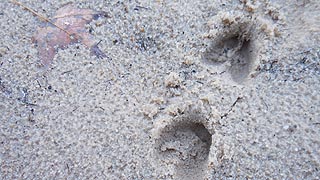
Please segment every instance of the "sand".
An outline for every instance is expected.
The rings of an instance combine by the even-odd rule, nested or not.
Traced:
[[[1,38],[0,56],[0,179],[320,179],[320,41],[320,5],[317,0],[291,1],[282,0],[248,1],[206,1],[202,0],[188,1],[71,1],[33,1],[19,0],[24,4],[49,18],[61,7],[68,2],[73,2],[79,7],[108,12],[108,16],[91,22],[87,27],[108,57],[103,59],[90,55],[89,49],[82,44],[74,44],[63,50],[59,48],[50,67],[45,69],[41,67],[37,49],[31,40],[36,30],[43,22],[28,11],[6,0],[1,0],[0,5]]]

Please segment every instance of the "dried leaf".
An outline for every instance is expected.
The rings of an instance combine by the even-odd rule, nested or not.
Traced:
[[[39,28],[33,38],[33,42],[36,43],[39,55],[41,62],[44,66],[48,66],[52,61],[58,49],[58,48],[63,49],[67,48],[68,45],[79,42],[85,45],[90,48],[91,54],[95,55],[99,58],[107,57],[98,47],[92,35],[86,30],[85,25],[93,20],[105,15],[105,12],[99,12],[89,9],[80,9],[76,7],[72,4],[67,4],[58,10],[52,20],[43,27]]]

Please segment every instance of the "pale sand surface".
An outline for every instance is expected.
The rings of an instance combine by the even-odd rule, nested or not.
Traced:
[[[97,19],[86,26],[91,30],[100,48],[109,57],[100,60],[90,54],[90,50],[81,44],[75,44],[64,50],[58,50],[51,66],[46,70],[39,68],[38,52],[31,39],[41,21],[26,10],[5,0],[0,1],[1,40],[0,49],[0,179],[320,179],[320,4],[318,0],[292,1],[281,0],[249,1],[207,1],[203,0],[187,1],[71,1],[32,1],[20,0],[27,6],[50,18],[60,7],[69,2],[74,2],[78,7],[106,11],[110,17]]]

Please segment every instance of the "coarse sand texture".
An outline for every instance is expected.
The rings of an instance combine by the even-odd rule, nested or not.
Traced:
[[[176,180],[255,179],[320,179],[320,4],[318,0],[241,0],[237,1],[203,0],[112,1],[106,0],[86,1],[64,0],[59,1],[27,0],[0,0],[1,41],[0,46],[0,179],[75,179]]]

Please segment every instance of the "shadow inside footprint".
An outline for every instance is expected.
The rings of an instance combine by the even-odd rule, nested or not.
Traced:
[[[245,82],[252,70],[255,62],[256,54],[254,53],[258,50],[257,44],[255,39],[253,39],[255,36],[252,31],[252,24],[248,23],[242,23],[236,24],[228,29],[216,35],[211,44],[206,50],[203,54],[203,60],[209,64],[217,66],[225,67],[223,71],[227,71],[234,82],[241,83]]]
[[[239,46],[236,54],[234,54],[231,60],[231,65],[229,69],[229,71],[234,81],[238,82],[242,82],[246,79],[250,72],[250,69],[252,65],[253,61],[251,52],[253,51],[249,49],[251,49],[250,46],[250,40],[244,40]]]
[[[176,170],[176,176],[180,179],[198,179],[204,176],[206,172],[206,164],[208,157],[212,140],[211,135],[208,131],[203,124],[194,122],[180,122],[162,131],[157,143],[158,149],[159,154],[161,159],[167,163],[171,163],[175,164]]]

